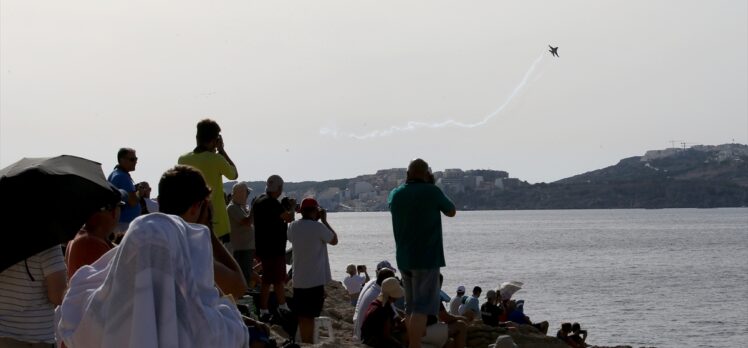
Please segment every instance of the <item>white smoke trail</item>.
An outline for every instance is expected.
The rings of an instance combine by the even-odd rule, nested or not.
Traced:
[[[489,114],[479,121],[474,123],[466,123],[453,120],[452,119],[435,123],[431,123],[416,121],[410,121],[402,126],[392,126],[383,130],[376,130],[363,134],[359,134],[344,132],[339,132],[336,128],[324,127],[319,130],[320,134],[334,137],[343,136],[363,140],[378,137],[388,136],[395,133],[411,131],[423,128],[442,128],[450,126],[465,128],[475,128],[486,124],[493,118],[502,112],[526,85],[528,81],[535,71],[537,66],[548,53],[544,50],[534,61],[519,83],[504,102],[493,112]],[[539,80],[538,76],[533,82]]]

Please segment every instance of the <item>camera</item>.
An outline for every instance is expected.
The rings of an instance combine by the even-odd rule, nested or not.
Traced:
[[[280,203],[283,209],[287,211],[295,211],[298,209],[298,205],[295,200],[286,196],[281,199]]]

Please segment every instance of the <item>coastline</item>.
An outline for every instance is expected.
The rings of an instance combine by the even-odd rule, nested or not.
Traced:
[[[347,292],[341,282],[334,280],[325,286],[326,298],[321,316],[331,317],[334,334],[334,340],[327,340],[323,338],[317,344],[299,344],[304,347],[327,348],[363,348],[368,347],[353,339],[353,326],[352,319],[354,310],[347,298]],[[508,330],[501,328],[494,328],[483,324],[479,321],[475,321],[468,326],[467,343],[466,348],[484,348],[495,342],[497,335],[510,335],[519,348],[565,348],[570,347],[560,340],[552,336],[542,334],[533,327],[528,325],[523,325],[517,330]],[[287,336],[279,326],[274,325],[272,329],[276,339],[280,343],[284,341]],[[607,346],[590,345],[589,348],[634,348],[627,345]]]

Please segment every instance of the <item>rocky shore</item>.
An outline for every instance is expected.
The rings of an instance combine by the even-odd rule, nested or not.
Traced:
[[[325,348],[349,348],[368,347],[353,340],[353,326],[352,319],[354,310],[348,301],[346,291],[340,282],[334,281],[326,286],[327,297],[323,309],[322,315],[332,318],[334,337],[331,341],[323,334],[320,343],[312,345],[301,345],[306,347]],[[496,341],[498,335],[510,335],[519,348],[569,348],[566,344],[552,336],[544,335],[532,326],[524,325],[517,330],[509,330],[487,326],[479,322],[474,322],[468,328],[467,348],[485,348]],[[273,326],[273,332],[279,342],[283,342],[287,336],[279,326]],[[594,348],[633,348],[630,346],[590,346]]]

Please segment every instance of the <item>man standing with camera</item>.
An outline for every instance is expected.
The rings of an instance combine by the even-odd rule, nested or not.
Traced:
[[[294,313],[298,316],[300,335],[303,343],[313,343],[314,318],[320,315],[324,302],[325,293],[324,286],[332,280],[327,248],[327,244],[334,245],[338,243],[338,236],[327,221],[326,211],[322,209],[314,198],[304,198],[299,209],[303,219],[295,221],[288,226],[288,239],[292,244],[294,252],[293,263]]]
[[[405,291],[408,336],[410,348],[420,348],[425,329],[428,315],[437,316],[440,308],[440,299],[439,268],[445,266],[440,212],[449,217],[455,216],[456,212],[454,205],[434,183],[434,178],[427,163],[421,159],[415,159],[409,163],[406,183],[394,189],[389,195],[388,202],[391,212],[396,248],[396,259],[402,275]]]
[[[283,190],[284,179],[277,175],[272,175],[266,180],[266,193],[257,197],[252,207],[252,213],[254,220],[256,254],[261,262],[263,270],[260,299],[260,319],[264,321],[268,320],[270,315],[268,306],[271,284],[273,287],[279,308],[289,310],[285,298],[284,288],[286,280],[286,258],[285,260],[288,223],[292,221],[294,216],[292,208],[284,207],[279,200]],[[295,202],[290,202],[291,207],[295,206]]]
[[[196,141],[196,146],[193,151],[179,157],[178,164],[191,166],[198,169],[203,175],[208,185],[212,189],[210,200],[212,207],[213,218],[211,230],[224,244],[230,243],[230,226],[223,189],[222,176],[234,181],[238,176],[237,168],[225,150],[222,136],[220,135],[221,129],[216,121],[209,119],[203,119],[197,124]]]

